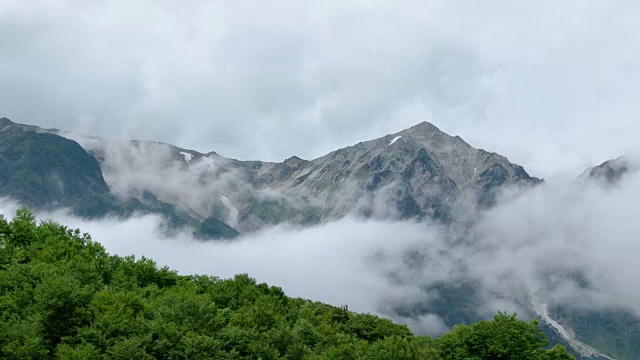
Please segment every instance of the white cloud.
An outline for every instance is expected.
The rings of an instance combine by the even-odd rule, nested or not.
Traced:
[[[51,218],[90,233],[113,254],[147,256],[184,274],[196,273],[230,277],[238,273],[248,273],[259,280],[282,287],[288,295],[307,298],[336,305],[348,305],[352,310],[383,315],[406,323],[417,332],[441,333],[445,323],[435,314],[422,311],[411,315],[396,312],[398,308],[427,308],[440,294],[431,287],[442,283],[459,284],[472,279],[478,286],[478,313],[489,316],[499,310],[523,312],[520,302],[533,295],[544,303],[566,303],[591,309],[610,307],[629,310],[640,316],[640,291],[632,285],[640,269],[637,257],[640,247],[637,241],[640,225],[636,220],[637,200],[640,196],[640,176],[633,175],[612,189],[581,183],[552,183],[507,199],[501,206],[482,214],[480,219],[466,234],[462,242],[442,228],[424,223],[364,221],[351,218],[304,229],[281,226],[244,236],[234,242],[198,242],[185,232],[166,239],[159,229],[160,218],[153,216],[138,216],[126,220],[108,219],[93,221],[77,219],[63,212],[39,214],[39,218]],[[16,206],[6,199],[0,207],[5,214],[13,213]],[[579,282],[584,280],[589,285],[585,289]]]
[[[499,1],[486,4],[467,0],[393,1],[233,1],[90,1],[64,0],[43,2],[28,0],[1,2],[0,11],[0,75],[0,111],[15,120],[112,137],[126,136],[163,141],[243,159],[281,160],[295,154],[310,159],[336,148],[399,130],[426,119],[448,132],[460,135],[475,146],[507,155],[536,175],[545,177],[563,170],[571,173],[637,148],[638,114],[640,107],[634,96],[639,73],[640,53],[633,35],[640,30],[634,16],[640,5],[632,1]]]

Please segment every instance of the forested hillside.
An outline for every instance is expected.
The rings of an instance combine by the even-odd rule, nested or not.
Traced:
[[[461,325],[439,339],[414,336],[407,327],[372,315],[349,312],[347,308],[287,297],[280,288],[258,283],[245,274],[226,280],[208,276],[182,276],[167,268],[158,268],[152,260],[141,258],[110,256],[101,245],[91,240],[90,236],[52,222],[35,223],[34,215],[22,208],[10,222],[0,215],[0,358],[27,359],[360,359],[572,359],[561,346],[548,350],[543,349],[548,343],[535,321],[528,323],[516,319],[515,315],[498,314],[493,321],[484,321],[469,326]]]
[[[76,214],[87,217],[98,217],[110,213],[118,212],[122,206],[117,197],[112,194],[102,175],[99,163],[77,143],[54,134],[35,131],[24,126],[14,124],[4,117],[0,122],[0,195],[11,197],[26,206],[49,209],[63,207],[69,208]]]

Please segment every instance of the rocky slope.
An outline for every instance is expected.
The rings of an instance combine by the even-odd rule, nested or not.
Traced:
[[[614,184],[618,182],[627,174],[632,171],[636,171],[638,166],[628,157],[622,156],[615,159],[609,160],[601,164],[588,169],[581,175],[581,178],[599,181],[604,184]]]
[[[213,237],[229,238],[239,235],[236,231],[216,219],[212,219],[205,223],[178,209],[176,205],[161,201],[152,192],[142,191],[135,197],[119,196],[112,191],[112,187],[105,180],[100,162],[76,142],[58,135],[59,131],[46,129],[14,123],[4,117],[0,121],[0,197],[8,197],[35,210],[45,210],[66,209],[79,216],[89,218],[109,216],[127,217],[135,213],[153,213],[160,214],[165,218],[168,229],[177,229],[187,226],[197,229],[196,236],[205,239]]]
[[[59,207],[70,208],[78,215],[91,217],[105,215],[118,207],[118,200],[110,191],[102,175],[100,166],[94,157],[85,152],[83,148],[75,142],[47,132],[37,132],[32,128],[15,124],[3,117],[0,121],[0,195],[9,196],[30,207],[51,209]]]
[[[431,124],[425,122],[400,132],[338,150],[314,160],[304,160],[294,156],[280,163],[228,159],[214,152],[205,154],[160,143],[144,142],[111,142],[98,139],[62,134],[77,140],[100,161],[105,178],[113,192],[121,197],[139,198],[145,191],[199,218],[214,217],[244,232],[284,222],[303,225],[338,219],[348,215],[389,219],[408,218],[431,219],[444,222],[454,221],[458,207],[471,203],[483,207],[491,206],[495,200],[497,189],[507,186],[533,186],[542,181],[530,176],[522,167],[511,163],[503,156],[474,148],[458,137],[449,136]]]
[[[430,123],[423,122],[404,131],[335,151],[312,161],[303,161],[294,157],[284,162],[284,169],[278,169],[276,176],[269,174],[269,188],[282,189],[287,193],[310,194],[323,204],[323,216],[334,218],[353,212],[380,217],[421,218],[425,217],[447,221],[451,221],[457,200],[466,195],[472,196],[475,202],[482,206],[490,206],[495,200],[495,189],[505,185],[521,185],[528,186],[538,184],[541,180],[529,176],[522,167],[511,163],[504,157],[497,154],[475,149],[458,137],[449,136]]]
[[[528,175],[522,167],[511,163],[503,156],[474,148],[458,137],[449,136],[430,123],[424,122],[398,133],[344,148],[310,161],[292,157],[280,163],[228,159],[214,152],[206,154],[161,143],[137,141],[118,142],[77,135],[67,132],[12,123],[9,119],[2,119],[3,127],[22,136],[44,138],[73,146],[75,140],[99,162],[100,170],[95,163],[82,170],[74,169],[71,173],[95,178],[99,193],[115,195],[121,201],[135,201],[148,208],[161,209],[177,224],[195,219],[221,222],[243,232],[256,230],[265,226],[287,222],[300,225],[314,224],[351,215],[373,218],[398,219],[414,218],[450,222],[454,220],[459,207],[471,204],[482,207],[491,206],[495,200],[496,190],[505,186],[532,186],[542,181]],[[58,206],[70,206],[42,194],[40,202]],[[43,205],[33,201],[26,201],[26,205]],[[85,162],[96,161],[87,154]],[[3,195],[15,196],[15,193],[4,191]],[[103,213],[115,210],[105,206]],[[7,137],[0,144],[9,145]],[[26,198],[18,196],[20,202]]]

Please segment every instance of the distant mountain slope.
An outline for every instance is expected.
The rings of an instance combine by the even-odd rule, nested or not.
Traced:
[[[314,160],[308,160],[292,157],[280,163],[228,159],[214,152],[206,154],[160,143],[138,141],[126,142],[111,142],[93,138],[76,138],[80,143],[100,160],[106,181],[115,193],[124,197],[135,197],[147,190],[160,199],[200,218],[214,217],[245,232],[284,222],[305,225],[338,219],[348,215],[388,219],[417,218],[449,222],[456,219],[456,206],[472,204],[483,207],[491,206],[495,202],[496,190],[505,186],[531,186],[541,183],[539,179],[532,177],[520,166],[512,164],[503,156],[474,148],[458,137],[449,136],[431,124],[424,122],[401,132],[338,150]]]
[[[235,230],[222,227],[201,226],[200,221],[180,213],[175,206],[161,201],[149,192],[142,192],[138,198],[124,198],[114,195],[104,179],[99,161],[76,142],[55,134],[56,130],[43,130],[35,127],[16,124],[3,117],[0,121],[0,196],[9,197],[33,209],[48,210],[63,208],[71,210],[75,215],[92,218],[109,215],[128,216],[134,213],[155,213],[163,215],[168,221],[168,225],[173,228],[189,225],[198,230],[198,235],[203,238],[231,238],[239,235]]]
[[[118,210],[118,200],[110,191],[102,175],[99,163],[80,146],[75,142],[53,134],[35,132],[28,128],[14,124],[3,117],[0,121],[0,194],[11,197],[28,206],[39,209],[62,207],[70,208],[79,215],[92,217],[105,215]]]
[[[621,180],[626,174],[636,169],[636,167],[631,160],[627,157],[622,156],[615,159],[609,160],[599,165],[587,169],[580,177],[583,178],[599,181],[606,184],[614,184]]]
[[[568,306],[555,306],[552,310],[557,318],[569,327],[576,335],[577,339],[594,347],[616,359],[636,359],[640,358],[640,317],[625,309],[608,308],[593,310],[572,308]]]
[[[335,151],[318,159],[306,162],[294,158],[285,162],[287,172],[280,171],[275,179],[269,185],[274,188],[281,188],[290,193],[308,193],[325,203],[324,214],[330,217],[339,217],[351,212],[384,217],[392,216],[402,218],[423,217],[448,221],[455,217],[452,212],[457,200],[467,194],[481,206],[491,206],[495,200],[495,189],[507,185],[532,186],[542,181],[529,176],[522,167],[511,163],[504,157],[497,154],[475,149],[458,137],[449,136],[430,123],[424,122],[404,131]],[[394,204],[392,208],[380,208],[380,204]]]
[[[266,226],[286,222],[302,225],[314,224],[338,219],[348,215],[385,219],[430,219],[448,223],[456,219],[457,207],[468,205],[486,207],[495,203],[496,190],[505,186],[531,186],[541,182],[503,156],[474,148],[458,137],[449,136],[430,123],[424,122],[401,132],[341,149],[311,161],[293,157],[280,163],[228,159],[214,152],[206,154],[161,143],[140,141],[115,142],[56,130],[18,124],[2,119],[8,129],[22,138],[12,140],[14,144],[27,144],[26,138],[46,139],[78,149],[76,143],[52,134],[57,134],[76,141],[93,156],[83,153],[83,162],[66,161],[68,154],[46,149],[39,153],[28,153],[24,168],[33,171],[31,162],[58,157],[53,163],[75,164],[74,168],[64,172],[66,176],[77,175],[85,180],[65,178],[65,182],[72,182],[93,196],[100,194],[109,199],[82,200],[78,191],[73,192],[74,200],[58,196],[56,191],[47,191],[47,195],[33,191],[31,199],[10,189],[2,192],[28,204],[67,207],[90,206],[81,213],[98,216],[115,210],[113,195],[120,201],[137,201],[143,207],[164,208],[165,215],[172,212],[173,222],[180,223],[179,218],[218,220],[242,232],[254,231]],[[6,138],[2,142],[4,147],[13,143]],[[31,176],[44,182],[45,175]],[[99,162],[102,175],[96,167],[95,158]],[[167,211],[166,205],[175,206],[175,210]],[[160,204],[149,204],[149,199],[154,199]],[[95,179],[90,185],[86,179]]]

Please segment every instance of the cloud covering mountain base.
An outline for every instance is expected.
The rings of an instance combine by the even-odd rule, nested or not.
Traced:
[[[633,285],[640,268],[638,260],[640,225],[635,215],[640,192],[640,177],[632,175],[613,188],[604,188],[597,184],[566,182],[546,184],[517,195],[505,194],[500,206],[477,215],[475,223],[460,233],[438,225],[413,222],[378,222],[351,218],[303,229],[282,225],[228,242],[200,242],[183,232],[169,238],[160,231],[161,218],[151,215],[134,217],[124,220],[112,218],[90,221],[73,217],[62,211],[37,214],[39,219],[52,219],[89,233],[111,253],[149,257],[184,274],[194,273],[230,277],[238,273],[247,273],[259,280],[283,287],[287,294],[339,305],[348,305],[351,310],[374,313],[407,323],[416,332],[434,334],[444,331],[448,325],[430,306],[443,295],[441,284],[473,284],[473,298],[478,316],[488,316],[498,310],[526,312],[525,307],[534,299],[542,303],[569,304],[575,307],[593,310],[608,308],[626,310],[640,317],[640,289]],[[4,199],[0,210],[9,217],[18,205]]]

